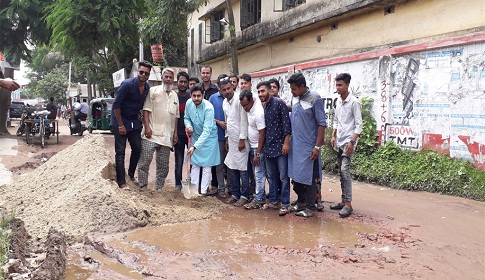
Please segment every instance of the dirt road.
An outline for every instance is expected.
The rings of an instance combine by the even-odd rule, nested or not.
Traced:
[[[485,279],[485,203],[454,197],[418,192],[398,191],[379,186],[354,181],[354,214],[346,219],[340,219],[337,212],[328,209],[330,202],[339,200],[340,194],[338,177],[326,173],[322,188],[325,202],[325,210],[313,219],[305,220],[292,216],[278,217],[276,213],[258,212],[248,212],[242,209],[224,208],[207,220],[215,224],[203,229],[208,224],[203,221],[193,230],[194,223],[183,223],[180,228],[174,228],[169,224],[154,228],[149,227],[138,231],[105,235],[93,234],[82,244],[73,244],[69,250],[69,261],[66,279],[201,279],[267,279],[275,277],[281,279],[385,279]],[[7,169],[13,172],[13,182],[22,174],[29,172],[80,138],[63,131],[60,144],[51,139],[43,150],[38,143],[28,147],[21,138],[13,149],[17,151],[17,155],[2,155],[0,163]],[[170,187],[158,197],[147,197],[153,203],[168,204],[176,206],[183,204],[183,198],[175,194]],[[346,235],[355,235],[355,242],[346,243],[330,242],[320,239],[333,224],[342,225],[335,238],[342,241]],[[205,249],[202,233],[221,230],[221,235],[211,236],[209,249]],[[114,149],[112,135],[103,134],[112,158]],[[252,214],[261,222],[251,224],[242,218]],[[184,247],[187,238],[202,240]],[[173,163],[171,166],[168,184],[173,184]],[[172,236],[178,236],[169,243],[162,242]],[[14,136],[0,136],[1,139],[18,139]],[[361,230],[365,225],[373,228],[369,231]],[[262,238],[269,233],[275,238]],[[212,197],[210,203],[220,203]],[[230,231],[223,231],[221,227],[227,227]],[[294,235],[286,237],[287,232]],[[140,195],[134,191],[133,196]]]

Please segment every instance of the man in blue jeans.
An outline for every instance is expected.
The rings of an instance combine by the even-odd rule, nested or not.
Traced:
[[[351,75],[347,73],[341,73],[335,79],[337,92],[340,96],[337,102],[334,118],[333,131],[331,141],[332,146],[337,150],[338,163],[340,170],[340,177],[342,193],[341,198],[341,202],[330,206],[331,210],[340,210],[339,215],[343,218],[347,217],[353,212],[352,203],[352,181],[350,171],[351,156],[355,150],[362,128],[361,104],[357,98],[349,94],[348,88],[351,80]]]
[[[115,152],[116,178],[118,185],[121,189],[127,189],[125,167],[125,157],[126,141],[130,142],[131,152],[128,174],[131,180],[135,181],[134,175],[140,157],[141,145],[141,125],[140,112],[143,107],[146,98],[150,87],[147,82],[152,66],[149,62],[144,61],[140,61],[138,65],[139,69],[137,77],[128,79],[122,82],[115,96],[115,100],[112,107],[110,127],[111,131],[114,135],[115,141]]]
[[[242,90],[239,96],[240,104],[248,114],[248,138],[251,150],[250,151],[248,162],[248,173],[252,173],[255,180],[255,194],[253,200],[249,203],[245,204],[245,208],[249,210],[253,209],[257,209],[261,207],[263,202],[266,198],[265,192],[266,170],[264,154],[262,153],[265,137],[265,127],[264,110],[259,99],[254,97],[250,90]]]
[[[234,96],[233,86],[228,76],[219,80],[220,90],[224,97],[223,106],[226,122],[226,148],[228,152],[224,162],[228,168],[232,193],[230,198],[225,203],[232,204],[237,207],[240,207],[247,203],[249,196],[249,182],[247,168],[248,159],[250,147],[247,139],[248,127],[248,121],[247,114],[240,104],[238,98]]]
[[[281,207],[279,213],[280,217],[289,213],[290,199],[288,168],[288,156],[291,131],[291,126],[288,107],[282,99],[274,97],[271,89],[271,85],[269,81],[263,81],[257,84],[258,95],[260,99],[264,104],[264,113],[266,129],[263,152],[265,156],[266,166],[269,183],[269,202],[266,208],[273,209],[278,209],[278,200],[277,181],[281,181]]]

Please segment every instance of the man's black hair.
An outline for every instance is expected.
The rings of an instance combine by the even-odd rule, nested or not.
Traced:
[[[351,75],[348,73],[341,73],[340,75],[339,73],[335,79],[335,81],[342,81],[347,84],[349,84],[351,80]]]
[[[200,81],[198,77],[192,76],[193,77],[189,77],[188,81],[190,82],[191,81],[195,81],[197,84],[201,82]]]
[[[256,87],[258,89],[262,86],[266,86],[268,89],[269,90],[271,89],[271,85],[269,81],[262,81],[258,83]]]
[[[302,85],[306,87],[306,80],[302,73],[295,73],[290,76],[290,78],[286,81],[290,84],[294,84],[298,87],[300,87]]]
[[[239,83],[239,77],[237,75],[233,74],[228,77],[231,78],[235,77],[238,83]]]
[[[272,78],[268,81],[271,83],[275,83],[278,89],[279,91],[280,89],[280,84],[278,80],[274,78]]]
[[[239,100],[242,101],[245,97],[250,102],[252,100],[253,96],[251,91],[249,90],[242,90],[239,96]]]
[[[151,71],[152,66],[153,67],[151,63],[147,61],[143,60],[138,63],[139,64],[138,68],[139,67],[143,66],[149,68]]]
[[[203,95],[204,91],[202,85],[198,84],[197,84],[191,88],[190,91],[191,96],[192,94],[192,93],[196,91],[200,91]]]
[[[248,74],[245,73],[241,75],[240,78],[241,79],[245,80],[246,81],[251,82],[251,76]]]
[[[177,82],[181,76],[185,77],[187,80],[188,82],[189,80],[189,75],[184,71],[182,71],[178,73],[177,76]]]
[[[201,71],[203,67],[204,68],[209,68],[210,69],[210,73],[212,73],[212,67],[208,65],[202,65],[200,68]]]

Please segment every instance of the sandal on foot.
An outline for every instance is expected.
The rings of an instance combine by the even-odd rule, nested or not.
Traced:
[[[254,200],[252,201],[251,202],[244,205],[244,208],[248,210],[256,209],[260,209],[261,208],[261,204],[257,203]]]
[[[225,201],[223,201],[227,204],[233,204],[238,201],[238,200],[231,196]]]
[[[324,210],[324,206],[322,201],[317,201],[315,204],[317,211],[323,212],[322,211]]]
[[[221,191],[218,193],[218,197],[222,199],[225,198],[227,198],[227,194],[223,191]]]
[[[341,218],[345,218],[349,216],[353,211],[353,208],[352,207],[344,206],[339,213],[339,214]]]
[[[263,209],[266,210],[279,210],[279,209],[278,205],[270,202],[269,202],[263,206]]]
[[[307,210],[303,210],[296,213],[295,215],[299,217],[303,217],[307,218],[312,217],[316,214],[312,211],[310,211],[306,209]]]
[[[301,204],[297,204],[292,206],[289,210],[291,211],[289,212],[299,212],[306,209],[306,204],[302,203]]]
[[[144,192],[148,190],[148,188],[145,184],[145,186],[141,186],[139,189],[140,192]]]
[[[340,209],[344,208],[344,204],[342,203],[337,203],[330,206],[331,211],[332,210],[342,210]]]
[[[210,188],[207,192],[207,193],[201,195],[207,196],[211,196],[217,194],[218,190],[217,192],[217,189]]]
[[[279,216],[284,216],[290,212],[288,207],[286,206],[284,206],[280,208],[279,212]]]
[[[123,184],[119,186],[119,189],[122,190],[130,191],[130,188],[125,184]]]
[[[235,208],[236,207],[240,207],[246,204],[247,202],[247,200],[243,198],[240,198],[239,200],[234,203]]]

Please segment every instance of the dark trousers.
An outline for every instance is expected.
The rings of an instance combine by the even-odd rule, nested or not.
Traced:
[[[179,190],[180,189],[182,188],[182,182],[181,184],[183,170],[183,166],[185,155],[185,148],[186,148],[188,144],[188,140],[186,136],[185,135],[183,136],[179,135],[178,138],[178,142],[174,145],[175,167],[175,180],[176,186]]]
[[[299,204],[306,204],[306,208],[312,211],[316,211],[315,202],[317,193],[316,184],[314,180],[313,179],[312,185],[307,185],[296,182],[293,183],[294,187],[294,190],[298,197],[297,201],[298,201]]]
[[[114,134],[115,142],[115,154],[116,174],[116,178],[118,185],[126,184],[125,161],[125,157],[126,143],[128,139],[131,149],[130,161],[128,170],[128,174],[130,178],[134,178],[134,176],[138,162],[140,158],[141,146],[141,128],[133,131],[127,131],[126,135],[120,135],[119,131],[116,127],[112,126],[110,128],[112,133]]]

